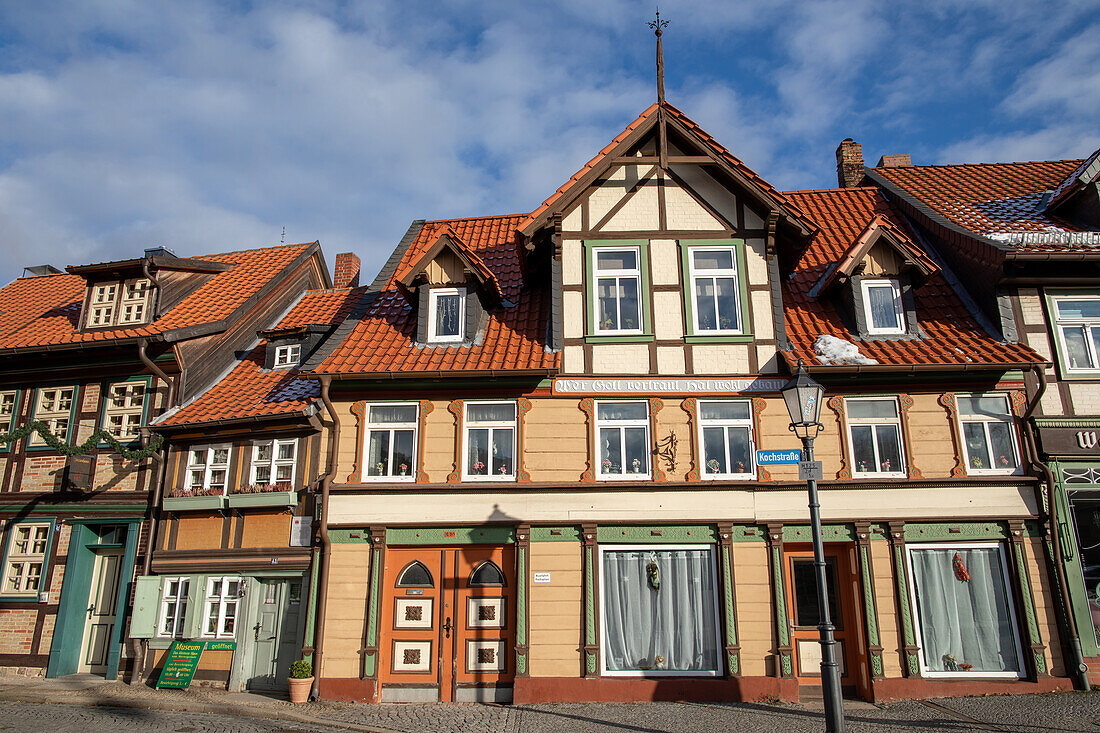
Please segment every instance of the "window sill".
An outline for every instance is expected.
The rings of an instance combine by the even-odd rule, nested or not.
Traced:
[[[671,677],[716,677],[720,675],[717,671],[665,670],[625,670],[619,671],[603,670],[602,675],[606,677],[622,678]]]
[[[881,479],[896,478],[904,479],[908,478],[907,473],[874,473],[852,472],[853,479]]]
[[[623,481],[652,481],[652,476],[648,474],[605,475],[596,474],[596,481],[606,481],[610,482]]]
[[[691,334],[684,337],[685,342],[691,344],[705,344],[709,343],[718,344],[724,344],[749,343],[753,342],[755,337],[751,334]]]
[[[515,482],[516,478],[514,475],[498,476],[463,476],[461,479],[461,483],[502,483]]]
[[[293,506],[297,504],[298,496],[297,491],[279,491],[277,492],[265,492],[230,494],[227,498],[228,506],[234,508],[250,507]]]
[[[1023,475],[1023,471],[1018,468],[1007,470],[977,469],[975,468],[966,468],[966,474],[969,476],[1018,476]]]
[[[8,595],[0,596],[0,604],[7,603],[46,603],[41,601],[38,593],[26,596]]]
[[[226,496],[191,496],[189,497],[164,497],[162,503],[163,509],[170,511],[198,511],[219,510],[225,507]]]
[[[585,342],[594,344],[603,343],[644,343],[653,342],[656,338],[651,334],[635,334],[626,333],[622,334],[611,334],[589,335],[585,336]]]
[[[716,474],[709,473],[700,475],[700,481],[756,481],[758,478],[756,474]]]

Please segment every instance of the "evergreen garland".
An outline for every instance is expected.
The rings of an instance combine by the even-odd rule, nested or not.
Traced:
[[[126,460],[133,461],[148,458],[158,451],[164,442],[163,435],[152,434],[148,445],[139,449],[130,449],[106,430],[98,430],[79,445],[70,445],[62,439],[53,434],[45,422],[36,420],[5,433],[0,433],[0,443],[10,443],[24,438],[36,431],[48,446],[66,456],[83,455],[95,450],[101,442],[106,443]]]

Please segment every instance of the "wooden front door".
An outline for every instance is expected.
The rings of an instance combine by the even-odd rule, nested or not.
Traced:
[[[248,689],[275,690],[286,690],[290,664],[300,653],[302,579],[290,579],[272,578],[257,581],[259,604],[256,622],[253,627],[253,656],[252,671],[247,683]]]
[[[788,620],[794,652],[795,674],[802,684],[819,685],[821,673],[821,654],[816,576],[812,548],[800,545],[790,545],[784,547]],[[835,627],[836,655],[841,671],[841,685],[860,685],[860,655],[863,650],[857,616],[858,580],[854,572],[853,550],[847,545],[830,543],[825,546],[826,572],[828,582],[830,617]]]
[[[107,669],[111,636],[116,619],[117,603],[123,549],[113,549],[96,550],[88,606],[86,614],[80,662],[77,671],[83,673],[104,674]]]
[[[386,548],[385,559],[380,678],[383,700],[437,699],[444,702],[478,699],[477,689],[510,686],[514,678],[515,587],[513,547],[466,546],[455,548]]]

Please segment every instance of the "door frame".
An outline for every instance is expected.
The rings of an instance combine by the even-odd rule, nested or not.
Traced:
[[[271,579],[294,580],[300,578],[303,584],[302,603],[306,603],[307,593],[309,586],[306,572],[289,573],[285,571],[257,571],[239,575],[246,584],[248,589],[244,598],[244,608],[239,610],[239,619],[244,621],[235,637],[237,649],[232,658],[227,689],[233,692],[246,692],[255,655],[255,646],[249,637],[249,633],[258,620],[260,603],[253,601],[253,594],[259,592],[260,581]],[[300,613],[298,633],[300,643],[299,650],[305,643],[305,608]]]

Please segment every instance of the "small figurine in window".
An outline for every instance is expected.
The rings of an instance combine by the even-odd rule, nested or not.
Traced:
[[[707,463],[707,467],[709,472],[714,473],[718,473],[720,468],[720,464],[717,460],[712,458]]]
[[[633,473],[640,473],[640,460],[636,458],[633,459],[631,464]]]
[[[659,569],[657,563],[651,560],[646,567],[647,581],[650,587],[655,591],[659,591],[660,587],[660,578]]]

